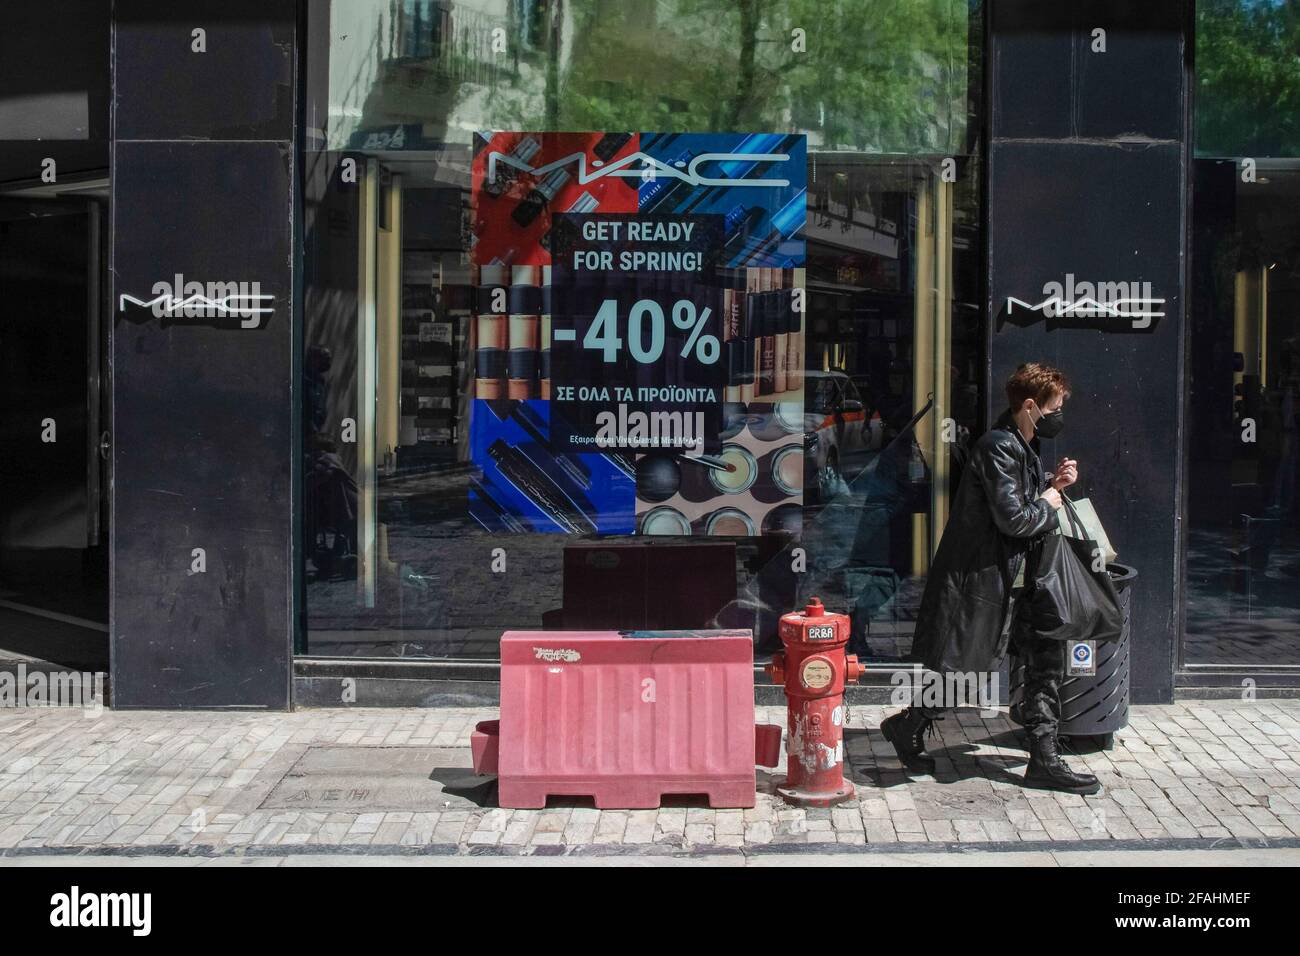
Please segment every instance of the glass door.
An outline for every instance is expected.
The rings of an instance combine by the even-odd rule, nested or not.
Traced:
[[[4,316],[0,328],[0,508],[0,656],[92,663],[107,669],[108,564],[105,462],[107,417],[102,414],[102,224],[101,206],[94,200],[0,197],[0,296]]]

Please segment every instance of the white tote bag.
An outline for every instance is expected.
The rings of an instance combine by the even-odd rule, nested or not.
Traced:
[[[1117,559],[1117,553],[1112,546],[1093,505],[1088,497],[1076,500],[1071,499],[1078,519],[1082,525],[1087,538],[1095,541],[1103,553],[1107,564],[1112,563]],[[1075,537],[1070,526],[1067,509],[1063,507],[1057,511],[1058,523],[1061,533],[1067,536]]]

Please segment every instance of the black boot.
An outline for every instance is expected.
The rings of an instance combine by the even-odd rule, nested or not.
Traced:
[[[1031,737],[1030,746],[1030,760],[1025,774],[1024,785],[1031,788],[1055,790],[1083,795],[1095,794],[1101,790],[1101,785],[1097,778],[1090,774],[1073,772],[1060,757],[1056,734],[1044,734]]]
[[[918,707],[910,707],[885,719],[880,726],[881,732],[888,741],[892,743],[901,761],[908,770],[922,774],[933,774],[936,765],[934,758],[925,753],[924,738],[935,722],[925,716]]]

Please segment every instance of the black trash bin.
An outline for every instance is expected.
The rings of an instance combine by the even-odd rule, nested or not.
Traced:
[[[1061,719],[1058,735],[1075,743],[1089,739],[1099,748],[1112,749],[1114,732],[1128,725],[1130,682],[1131,585],[1139,574],[1133,567],[1112,562],[1107,568],[1115,585],[1123,615],[1121,635],[1119,641],[1098,643],[1096,654],[1096,673],[1091,676],[1067,676],[1061,686]],[[1024,666],[1013,653],[1010,662],[1011,687],[1010,700],[1010,715],[1013,721],[1022,725],[1019,708],[1022,697]]]

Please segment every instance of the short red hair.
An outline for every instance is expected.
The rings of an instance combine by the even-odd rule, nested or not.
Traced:
[[[1071,392],[1069,380],[1061,370],[1041,363],[1027,363],[1019,366],[1006,382],[1006,393],[1012,410],[1019,410],[1026,399],[1032,399],[1041,408],[1055,396],[1069,397]]]

